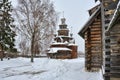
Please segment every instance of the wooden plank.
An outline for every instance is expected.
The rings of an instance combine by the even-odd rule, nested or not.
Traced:
[[[97,35],[101,34],[101,31],[96,31],[98,32],[91,32],[91,35]]]
[[[95,50],[91,50],[92,55],[97,54],[95,55],[101,54],[101,50],[97,51]]]
[[[97,27],[99,26],[91,28],[91,30],[98,30],[96,31],[101,30],[101,27]]]
[[[110,72],[110,76],[113,77],[120,78],[120,73],[118,72]]]
[[[99,30],[95,29],[92,29],[94,30],[91,30],[91,32],[97,32],[102,30],[97,29]]]
[[[97,18],[97,21],[100,22],[102,22],[100,21],[102,20]]]
[[[101,38],[101,35],[99,33],[93,32],[91,32],[95,34],[91,34],[91,38],[95,38],[93,37],[97,38]]]
[[[115,63],[111,62],[111,66],[120,66],[120,63],[119,62]]]
[[[110,40],[110,44],[113,45],[117,45],[114,43],[119,43],[115,40]]]
[[[98,57],[95,59],[90,60],[95,64],[100,64],[101,63],[101,59],[100,58],[102,57]],[[97,59],[98,58],[100,59]]]
[[[118,47],[119,48],[118,44],[111,44],[110,43],[111,47],[117,48]],[[110,42],[114,41],[116,41],[112,43],[115,43],[117,41],[113,40]]]
[[[120,80],[120,78],[112,78],[111,76],[110,80]]]
[[[93,23],[93,25],[100,24],[102,23],[99,21],[97,21]]]
[[[119,32],[118,33],[120,32],[120,27],[116,27],[112,29],[112,32],[117,32],[115,33]]]
[[[112,31],[111,30],[110,35],[114,35],[112,36],[117,35],[119,35],[120,33],[120,31],[115,32],[114,30],[114,32]]]
[[[113,53],[112,51],[111,56],[111,57],[114,56],[120,56],[120,53]]]
[[[120,61],[120,57],[111,57],[111,62],[116,63]]]
[[[92,39],[94,37],[100,37],[101,39],[101,35],[99,34],[97,35],[91,35]]]
[[[91,41],[91,43],[101,43],[101,40],[96,41],[98,40],[94,41]]]
[[[101,31],[101,28],[91,28],[91,31]]]
[[[92,26],[91,30],[93,31],[97,30],[95,31],[101,30],[101,27],[99,26]]]
[[[100,49],[102,46],[103,45],[95,44],[91,44],[91,48],[94,47],[96,47],[96,49]]]
[[[101,45],[102,40],[98,40],[100,41],[97,40],[96,41],[92,41],[91,44],[96,44]]]
[[[92,53],[91,56],[102,56],[101,52],[100,54],[94,53],[96,54]]]
[[[118,44],[117,40],[116,42],[111,42],[110,40],[110,43],[111,45]]]
[[[100,33],[102,31],[98,30],[100,31],[92,31],[91,29],[91,33],[95,33],[93,32],[98,33],[96,32]]]
[[[101,53],[102,51],[101,49],[98,50],[98,49],[91,49],[92,51],[91,52],[92,52],[92,54],[96,54],[97,53],[98,55],[103,54]],[[97,52],[98,52],[98,53]]]
[[[120,37],[120,34],[116,35],[110,35],[110,38],[115,38]]]
[[[93,41],[95,40],[99,41],[97,40],[101,40],[101,38],[91,38],[91,42],[93,39]]]
[[[101,26],[99,25],[92,25],[91,27],[91,31],[93,29],[101,29]]]

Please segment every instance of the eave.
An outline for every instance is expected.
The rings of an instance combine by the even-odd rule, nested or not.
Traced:
[[[101,9],[100,5],[97,10],[93,13],[85,24],[82,28],[78,33],[82,38],[84,38],[84,34],[85,32],[94,21],[96,17],[100,14],[101,10]]]
[[[100,5],[100,4],[97,5],[88,10],[90,16],[96,11]],[[92,12],[93,10],[93,13]]]
[[[111,20],[109,25],[107,29],[108,32],[116,23],[120,16],[120,0],[117,6],[117,8],[113,16],[112,20]]]

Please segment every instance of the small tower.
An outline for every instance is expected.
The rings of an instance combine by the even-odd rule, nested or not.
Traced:
[[[61,17],[61,24],[59,25],[58,36],[55,37],[57,38],[53,39],[57,42],[69,42],[74,39],[71,37],[69,33],[69,28],[68,30],[67,25],[65,21],[67,20],[63,17],[62,19]]]
[[[65,23],[66,19],[64,18],[61,19],[61,24],[59,25],[58,36],[68,36],[69,35],[69,31],[67,27],[67,24]]]

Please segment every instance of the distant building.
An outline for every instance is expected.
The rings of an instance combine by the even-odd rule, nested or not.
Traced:
[[[69,36],[69,29],[67,28],[67,24],[65,22],[66,19],[64,18],[61,19],[61,24],[59,26],[58,35],[55,35],[53,42],[51,45],[47,54],[47,56],[51,58],[62,59],[68,59],[77,58],[77,45],[75,43],[75,39],[71,36],[73,35],[72,32]]]

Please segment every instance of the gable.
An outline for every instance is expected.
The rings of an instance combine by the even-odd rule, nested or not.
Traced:
[[[83,27],[79,32],[78,34],[83,38],[84,38],[84,34],[85,32],[94,21],[100,14],[101,12],[101,7],[99,5],[99,7],[90,17]]]

